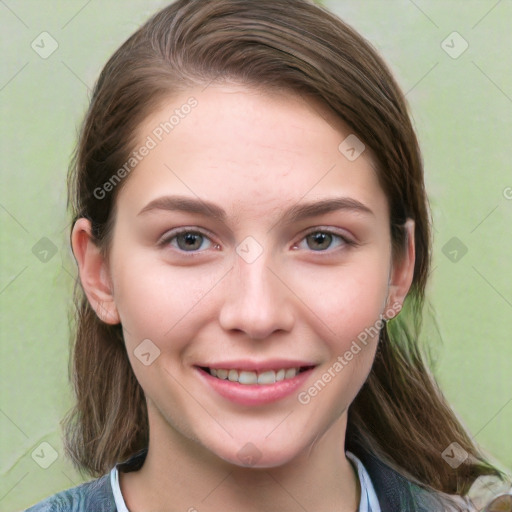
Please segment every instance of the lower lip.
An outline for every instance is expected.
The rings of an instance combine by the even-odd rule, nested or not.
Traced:
[[[298,390],[310,376],[314,368],[311,368],[298,374],[293,378],[280,381],[273,384],[257,385],[259,384],[247,385],[214,377],[204,370],[200,368],[196,368],[201,378],[215,391],[223,397],[235,403],[246,406],[251,406],[262,405],[278,401],[292,394]]]

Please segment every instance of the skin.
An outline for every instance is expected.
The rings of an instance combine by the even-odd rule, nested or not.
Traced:
[[[146,395],[150,428],[149,453],[140,471],[120,474],[121,490],[129,510],[183,510],[218,511],[227,509],[249,511],[356,510],[360,499],[359,479],[343,451],[348,409],[371,369],[378,340],[370,337],[365,347],[306,405],[299,403],[296,393],[270,404],[244,407],[221,397],[200,379],[193,365],[222,360],[291,358],[313,362],[316,367],[300,391],[308,390],[348,349],[359,334],[379,320],[393,305],[402,304],[412,281],[414,261],[413,221],[407,221],[408,242],[399,260],[392,260],[388,202],[380,186],[369,149],[350,162],[337,148],[351,131],[321,105],[290,93],[262,92],[242,86],[224,85],[191,90],[171,98],[139,128],[140,143],[192,95],[199,103],[134,169],[118,194],[112,242],[106,260],[91,239],[89,221],[80,218],[73,228],[72,243],[84,289],[99,318],[108,323],[122,323],[132,368]],[[226,222],[194,213],[156,209],[138,214],[153,199],[172,194],[211,201],[226,211]],[[343,209],[288,223],[281,218],[284,210],[302,203],[341,196],[362,202],[372,213]],[[206,234],[193,253],[182,250],[170,231],[183,226]],[[237,246],[250,235],[262,248],[262,254],[250,264],[236,253]],[[150,339],[161,353],[148,367],[133,354],[143,339]],[[237,454],[249,442],[257,448],[258,461],[245,467]],[[336,236],[319,243],[305,237],[311,232],[328,230],[356,243],[351,245]],[[166,233],[171,240],[158,245]]]

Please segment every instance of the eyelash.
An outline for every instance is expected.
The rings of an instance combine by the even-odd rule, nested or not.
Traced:
[[[303,235],[299,242],[293,244],[293,248],[296,249],[296,246],[301,242],[307,239],[307,237],[313,234],[326,234],[341,240],[341,246],[352,247],[359,245],[355,241],[349,238],[326,228],[318,227],[309,231]],[[201,230],[186,228],[177,231],[173,231],[162,238],[158,245],[163,247],[167,246],[180,235],[185,234],[193,234],[202,236],[205,239],[209,239],[214,248],[220,245],[213,242],[208,234]],[[192,251],[185,251],[175,246],[179,253],[191,255],[199,254],[203,252],[198,250]],[[317,253],[332,253],[337,249],[331,249],[329,248],[325,250],[318,250],[316,251],[312,249],[308,252]]]

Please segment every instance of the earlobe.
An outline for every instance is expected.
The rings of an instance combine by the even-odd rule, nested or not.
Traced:
[[[402,307],[404,301],[410,289],[414,275],[415,259],[415,224],[412,219],[408,219],[404,225],[406,236],[405,246],[403,250],[402,255],[393,262],[390,274],[388,293],[387,308],[389,312],[390,308],[398,313]]]
[[[106,261],[98,246],[93,242],[90,220],[81,218],[76,221],[72,231],[71,240],[73,252],[78,266],[81,283],[89,302],[99,318],[105,323],[113,325],[120,323],[120,318],[114,300],[111,282]]]

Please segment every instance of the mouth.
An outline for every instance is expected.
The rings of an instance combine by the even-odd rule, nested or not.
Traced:
[[[226,368],[198,367],[203,371],[208,373],[213,377],[220,380],[226,380],[243,385],[271,385],[279,382],[293,379],[299,374],[307,371],[313,368],[313,365],[307,365],[308,366],[285,367],[277,369],[268,369],[259,371],[249,370],[245,370],[237,368]]]
[[[200,379],[210,391],[235,404],[245,406],[262,406],[273,403],[294,395],[304,386],[311,377],[317,365],[298,361],[288,361],[281,360],[272,362],[260,363],[248,361],[237,361],[212,363],[211,366],[194,366]]]

